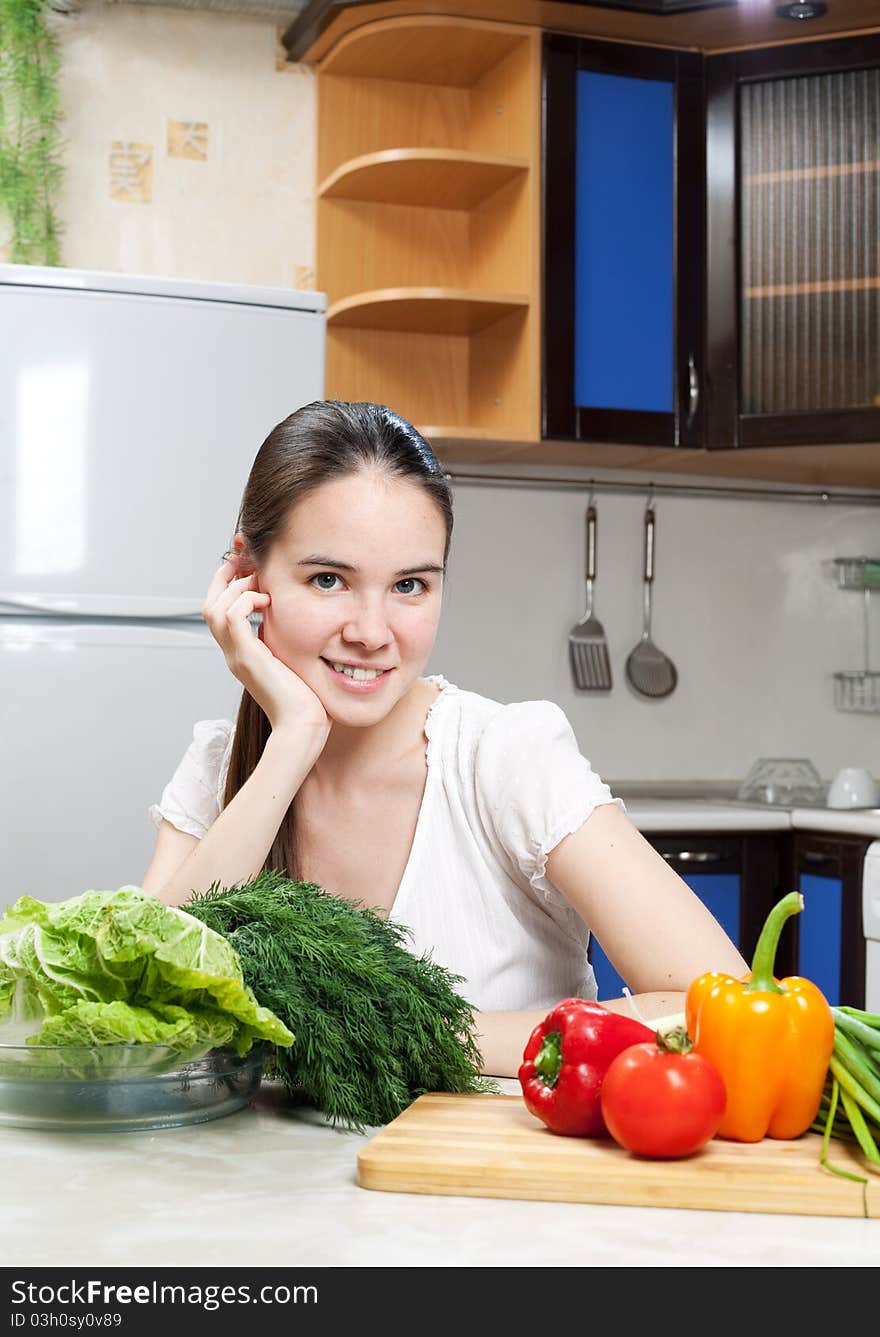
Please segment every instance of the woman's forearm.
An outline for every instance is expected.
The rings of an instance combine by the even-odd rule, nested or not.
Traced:
[[[481,1012],[474,1015],[474,1036],[482,1058],[481,1071],[484,1075],[499,1077],[516,1077],[528,1039],[533,1029],[542,1022],[550,1009],[542,1011]],[[685,994],[675,992],[654,992],[631,996],[623,996],[601,1003],[610,1011],[634,1017],[649,1026],[656,1020],[684,1012]]]
[[[503,1077],[516,1077],[525,1047],[531,1032],[546,1017],[546,1011],[494,1011],[475,1013],[473,1034],[481,1056],[481,1073],[488,1076]]]
[[[174,906],[183,904],[193,891],[206,891],[214,882],[226,887],[250,880],[260,872],[290,804],[320,752],[324,739],[305,734],[270,734],[259,762],[249,778],[176,871],[155,893],[165,903]]]

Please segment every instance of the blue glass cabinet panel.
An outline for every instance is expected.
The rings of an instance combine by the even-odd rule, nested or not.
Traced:
[[[581,70],[577,73],[576,100],[575,263],[575,400],[580,407],[667,412],[673,411],[674,345],[674,83]]]

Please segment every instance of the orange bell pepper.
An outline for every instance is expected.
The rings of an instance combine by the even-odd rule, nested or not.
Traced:
[[[830,1006],[819,988],[808,979],[796,976],[775,980],[773,970],[780,933],[786,920],[804,907],[801,893],[791,892],[770,911],[754,951],[751,974],[739,979],[720,972],[709,972],[694,980],[686,994],[686,1025],[696,1051],[717,1066],[727,1089],[727,1105],[717,1136],[744,1142],[757,1142],[763,1138],[792,1139],[807,1131],[818,1111],[834,1042],[834,1021]]]

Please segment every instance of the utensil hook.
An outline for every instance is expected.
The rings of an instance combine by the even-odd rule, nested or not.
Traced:
[[[585,575],[586,597],[584,619],[591,618],[593,609],[593,584],[596,572],[596,513],[594,503],[594,490],[591,480],[586,513]]]
[[[650,483],[645,504],[643,592],[643,640],[649,640],[651,629],[652,599],[652,587],[654,571],[654,531],[653,484]]]

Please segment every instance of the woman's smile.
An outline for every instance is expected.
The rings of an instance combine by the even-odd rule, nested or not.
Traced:
[[[388,679],[394,670],[369,668],[346,665],[344,661],[321,660],[329,670],[335,685],[346,691],[361,694],[377,691]]]

